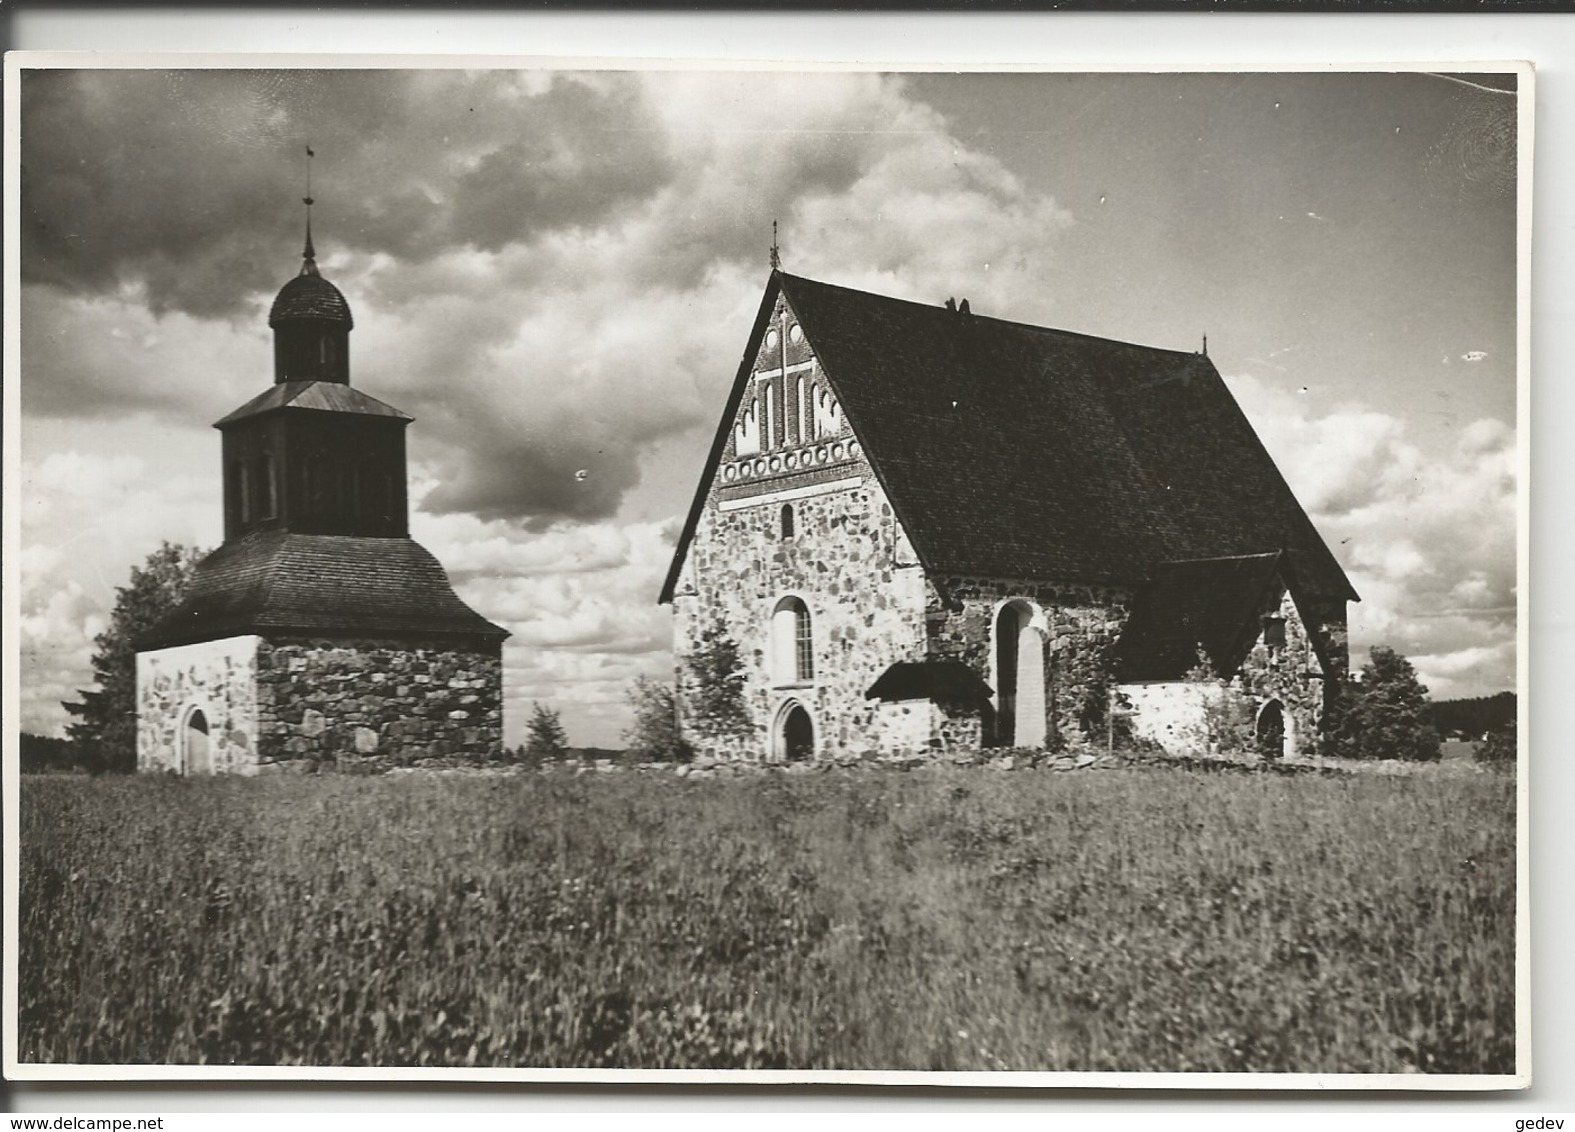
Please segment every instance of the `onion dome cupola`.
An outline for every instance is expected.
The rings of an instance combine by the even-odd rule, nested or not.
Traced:
[[[268,322],[275,335],[275,383],[302,381],[325,381],[349,384],[348,335],[354,324],[349,305],[337,287],[321,276],[315,261],[309,211],[301,271],[281,288],[272,305]]]

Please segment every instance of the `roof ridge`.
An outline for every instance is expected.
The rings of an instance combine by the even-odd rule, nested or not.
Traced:
[[[1198,563],[1226,561],[1242,561],[1278,557],[1284,554],[1284,549],[1280,548],[1272,551],[1256,552],[1250,554],[1228,555],[1217,555],[1192,558],[1165,559],[1157,562],[1156,566],[1176,565]]]
[[[778,272],[785,279],[807,283],[814,286],[871,297],[886,302],[911,306],[930,313],[955,315],[1041,333],[1089,342],[1113,345],[1160,354],[1173,355],[1179,358],[1206,356],[1190,350],[1181,350],[1082,332],[1014,319],[980,313],[971,309],[966,315],[950,311],[946,307],[913,299],[899,297],[783,272]]]

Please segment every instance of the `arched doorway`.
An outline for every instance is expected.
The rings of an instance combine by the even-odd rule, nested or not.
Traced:
[[[187,718],[182,734],[182,772],[188,775],[208,775],[213,773],[210,749],[209,725],[204,712],[195,708]]]
[[[1002,606],[997,615],[995,627],[995,672],[998,706],[996,718],[996,745],[1035,748],[1043,747],[1047,736],[1043,636],[1034,622],[1035,612],[1026,601],[1014,600]]]
[[[815,751],[814,728],[812,719],[805,707],[797,701],[789,701],[778,714],[773,753],[780,759],[788,761],[805,761],[813,759]]]
[[[1286,722],[1280,701],[1272,699],[1265,703],[1259,712],[1255,730],[1256,743],[1259,754],[1266,758],[1281,758],[1286,752]]]

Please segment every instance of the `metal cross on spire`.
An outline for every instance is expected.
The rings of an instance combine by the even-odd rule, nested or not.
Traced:
[[[308,143],[306,147],[306,194],[302,199],[306,209],[305,243],[303,253],[302,275],[314,275],[318,273],[315,263],[315,250],[313,245],[311,229],[311,209],[315,201],[311,194],[311,165],[314,152]]]
[[[780,253],[778,243],[778,225],[776,220],[773,220],[773,231],[772,242],[770,250],[770,263],[773,271],[780,269]]]

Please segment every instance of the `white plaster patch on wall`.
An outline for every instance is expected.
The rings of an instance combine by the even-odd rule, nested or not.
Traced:
[[[937,730],[933,716],[937,713],[934,705],[927,699],[880,703],[876,718],[876,731],[880,753],[890,755],[910,755],[929,753],[932,734]]]
[[[261,637],[247,635],[139,653],[137,657],[138,771],[165,771],[186,774],[255,774],[258,766],[257,660]]]
[[[1119,685],[1118,691],[1129,699],[1132,712],[1131,721],[1134,735],[1157,743],[1171,754],[1196,753],[1205,749],[1207,728],[1205,709],[1211,697],[1218,698],[1228,694],[1223,688],[1206,684],[1183,682],[1145,682]]]

